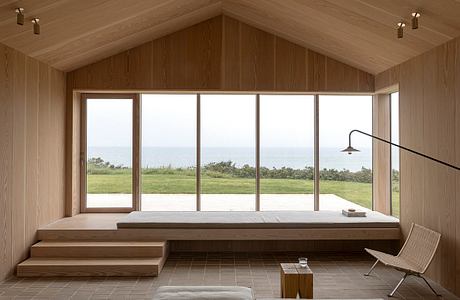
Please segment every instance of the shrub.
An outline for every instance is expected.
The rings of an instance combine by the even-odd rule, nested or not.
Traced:
[[[255,167],[246,164],[241,167],[237,167],[235,163],[231,161],[224,161],[220,162],[212,162],[207,164],[202,167],[202,173],[207,176],[214,178],[255,178]],[[345,169],[341,170],[324,168],[320,172],[320,179],[325,180],[342,181],[368,183],[372,183],[372,170],[362,166],[361,170],[354,172]],[[275,168],[260,167],[260,174],[262,178],[281,179],[314,180],[314,168],[309,165],[302,169],[294,169],[289,167]],[[130,169],[121,165],[116,166],[98,157],[89,159],[87,164],[88,174],[99,174],[103,175],[128,173]],[[142,174],[151,175],[170,175],[195,176],[195,167],[179,168],[174,168],[170,165],[165,167],[149,168],[142,169]],[[393,169],[392,174],[393,181],[399,181],[399,172]]]

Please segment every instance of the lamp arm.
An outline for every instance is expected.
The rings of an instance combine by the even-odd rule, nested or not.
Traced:
[[[460,171],[460,167],[455,166],[448,163],[419,152],[400,145],[391,142],[381,138],[362,131],[356,129],[349,132],[349,145],[351,148],[351,136],[353,132],[357,132],[383,142],[397,147],[418,155],[428,159],[439,163],[457,170]]]

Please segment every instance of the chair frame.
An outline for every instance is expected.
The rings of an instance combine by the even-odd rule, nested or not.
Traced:
[[[437,297],[441,297],[441,294],[437,293],[435,289],[434,289],[423,275],[431,263],[433,259],[440,241],[439,237],[435,249],[432,254],[428,262],[424,268],[422,272],[416,272],[402,268],[391,266],[397,270],[405,273],[401,279],[392,291],[392,292],[387,295],[392,298],[396,292],[408,276],[415,276],[423,279],[423,280]],[[397,255],[400,256],[408,242],[410,238],[415,225],[413,222],[407,238],[401,249]],[[368,277],[380,261],[377,257],[376,262],[372,266],[368,272],[363,275]]]

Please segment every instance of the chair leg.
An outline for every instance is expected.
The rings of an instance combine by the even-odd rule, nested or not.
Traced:
[[[436,296],[440,297],[441,295],[437,293],[434,289],[425,278],[421,275],[418,277],[421,277],[429,287]]]
[[[397,290],[401,285],[409,274],[407,272],[399,282],[392,292],[389,294],[388,295],[389,297],[393,297],[393,296]]]
[[[369,276],[370,274],[376,266],[378,264],[379,260],[376,260],[376,261],[372,266],[369,271],[365,274],[363,275],[365,276]]]

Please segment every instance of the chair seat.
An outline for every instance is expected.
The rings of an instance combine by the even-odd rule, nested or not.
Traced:
[[[409,262],[402,258],[398,256],[395,256],[378,251],[366,248],[365,249],[366,251],[377,259],[382,263],[387,266],[390,266],[399,269],[405,270],[414,273],[422,273],[421,269],[413,265]]]

